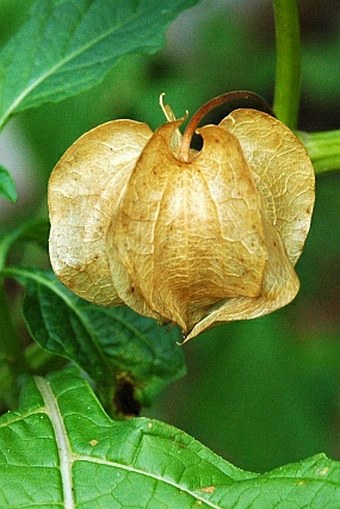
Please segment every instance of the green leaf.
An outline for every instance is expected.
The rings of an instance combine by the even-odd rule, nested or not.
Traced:
[[[0,196],[1,196],[13,203],[15,203],[17,199],[17,194],[14,182],[10,174],[7,169],[0,165]]]
[[[179,332],[177,328],[168,329],[157,324],[154,320],[142,317],[126,307],[117,307],[107,308],[91,304],[76,296],[59,283],[52,272],[12,267],[3,271],[4,274],[14,277],[27,288],[23,305],[25,318],[32,337],[44,348],[53,353],[71,359],[87,373],[96,382],[102,386],[112,386],[118,381],[121,389],[132,390],[139,403],[147,405],[165,385],[185,374],[183,351],[176,343],[179,339]]]
[[[174,0],[165,3],[161,0],[128,0],[122,1],[102,0],[37,0],[32,9],[29,20],[3,50],[0,56],[0,127],[11,114],[50,101],[58,101],[87,89],[102,80],[105,75],[122,56],[134,53],[152,53],[161,48],[164,43],[164,32],[171,21],[183,10],[195,4],[198,0]]]
[[[86,381],[73,370],[66,370],[50,376],[47,380],[39,377],[27,380],[22,396],[20,410],[5,414],[0,420],[0,507],[4,509],[30,508],[49,509],[58,508],[97,509],[159,509],[204,507],[218,509],[261,509],[277,507],[319,509],[323,507],[336,508],[340,497],[340,464],[319,455],[296,464],[285,466],[261,476],[240,470],[216,455],[184,432],[157,421],[144,418],[116,421],[110,419],[104,412]]]

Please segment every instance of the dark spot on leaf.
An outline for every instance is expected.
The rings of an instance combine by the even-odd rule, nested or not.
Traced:
[[[133,381],[129,378],[124,376],[118,379],[116,388],[114,396],[114,403],[117,413],[125,417],[134,417],[139,415],[141,410],[141,405],[135,398],[135,387]]]

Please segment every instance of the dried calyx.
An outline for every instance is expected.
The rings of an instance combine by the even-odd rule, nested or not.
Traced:
[[[53,269],[62,282],[82,298],[103,305],[128,305],[141,314],[179,324],[188,340],[209,327],[227,321],[254,318],[271,312],[289,303],[296,295],[300,284],[293,267],[299,258],[309,229],[314,200],[314,174],[311,162],[302,144],[288,128],[268,113],[246,108],[234,110],[217,125],[208,125],[198,129],[203,141],[203,148],[197,152],[190,149],[191,138],[203,115],[211,108],[224,101],[237,98],[237,92],[214,99],[202,107],[189,122],[183,136],[179,130],[182,120],[176,120],[170,108],[160,101],[168,122],[154,132],[145,124],[128,120],[118,120],[106,123],[86,133],[69,148],[53,170],[49,184],[49,204],[51,224],[50,255]]]

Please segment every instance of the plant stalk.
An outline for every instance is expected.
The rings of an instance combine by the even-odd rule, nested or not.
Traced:
[[[292,130],[297,128],[300,99],[301,83],[301,52],[299,22],[298,9],[296,0],[273,0],[274,15],[276,39],[276,62],[274,104],[273,108],[278,119],[284,123]]]
[[[335,130],[329,131],[311,133],[301,132],[295,132],[305,146],[314,166],[315,172],[317,174],[340,169],[340,130]]]

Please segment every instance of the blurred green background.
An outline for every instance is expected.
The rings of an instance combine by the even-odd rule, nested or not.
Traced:
[[[256,320],[225,325],[207,332],[184,347],[188,366],[188,375],[167,389],[152,408],[144,410],[144,414],[156,417],[184,430],[239,467],[260,472],[322,451],[340,460],[340,289],[339,266],[340,242],[339,172],[317,177],[317,198],[312,226],[303,255],[297,267],[301,282],[301,291],[293,303],[275,314]],[[269,0],[227,1],[205,0],[181,16],[170,28],[164,50],[153,57],[135,56],[122,60],[99,87],[58,104],[50,104],[20,115],[10,122],[0,137],[0,162],[13,170],[20,192],[18,205],[0,204],[0,225],[16,223],[24,217],[46,217],[46,183],[52,168],[67,147],[83,132],[100,123],[114,118],[130,118],[146,122],[154,128],[164,121],[158,103],[160,93],[165,92],[167,101],[179,117],[188,109],[191,114],[205,101],[221,93],[236,89],[250,89],[271,101],[273,96],[275,57],[272,6]],[[299,4],[303,39],[302,101],[299,128],[307,131],[340,128],[340,5],[338,1],[301,0]],[[0,0],[0,44],[4,43],[23,21],[32,0]],[[31,247],[27,252],[13,255],[26,263],[48,265],[46,257]]]

